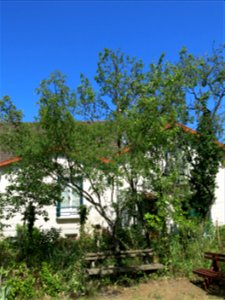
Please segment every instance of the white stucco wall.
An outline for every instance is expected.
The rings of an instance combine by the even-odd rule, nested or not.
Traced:
[[[216,180],[217,186],[215,193],[216,199],[216,200],[211,210],[211,216],[214,224],[223,225],[225,225],[225,167],[221,167],[218,172]]]
[[[49,229],[53,227],[60,230],[63,236],[68,235],[79,235],[79,215],[78,213],[70,217],[62,216],[58,218],[56,216],[56,206],[52,205],[53,206],[45,206],[44,208],[48,215],[49,220],[46,222],[40,215],[35,222],[35,226],[41,229]],[[89,212],[88,219],[86,224],[86,228],[89,232],[93,231],[93,225],[99,225],[102,227],[106,227],[107,225],[103,218],[99,214],[89,202],[85,199],[83,199],[83,204],[89,208]],[[22,214],[18,213],[8,220],[4,220],[3,223],[7,225],[3,230],[3,234],[6,236],[16,236],[16,228],[17,224],[23,225]],[[0,170],[0,192],[4,192],[6,187],[9,182],[5,173],[4,168]],[[109,200],[111,195],[111,191],[106,191],[105,196],[104,194],[103,201],[107,206],[106,210],[109,209],[108,213],[109,217],[111,213],[110,210]],[[83,181],[83,186],[86,191],[90,190],[90,186],[87,181]]]
[[[48,213],[49,221],[45,222],[41,216],[36,222],[34,226],[44,229],[49,229],[53,227],[61,230],[61,235],[70,235],[79,234],[79,214],[76,215],[71,218],[64,217],[56,218],[56,206],[46,206],[45,208]],[[211,216],[214,223],[220,225],[225,225],[225,168],[221,167],[217,176],[216,201],[211,210]],[[94,208],[87,200],[83,199],[83,204],[85,204],[90,210],[86,226],[87,230],[91,232],[93,229],[93,225],[98,224],[103,227],[108,226],[104,220]],[[3,222],[9,226],[4,229],[3,234],[6,236],[14,236],[16,233],[16,225],[23,223],[21,214],[16,214],[14,217]],[[114,214],[110,211],[111,191],[107,190],[104,196],[104,202],[106,206],[107,215],[112,218]],[[3,192],[8,183],[8,181],[4,173],[4,169],[0,169],[0,191]],[[87,182],[83,182],[84,189],[90,190],[90,186]]]

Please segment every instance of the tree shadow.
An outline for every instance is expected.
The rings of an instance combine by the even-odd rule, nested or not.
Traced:
[[[204,290],[208,295],[213,296],[219,297],[224,299],[225,300],[225,284],[223,283],[215,283],[211,284],[209,288],[207,290],[204,285],[204,281],[202,280],[191,280],[191,283],[200,288]]]

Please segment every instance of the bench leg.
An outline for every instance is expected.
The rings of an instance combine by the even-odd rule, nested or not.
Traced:
[[[204,289],[207,290],[209,289],[210,281],[210,279],[209,278],[205,278],[204,281],[203,286],[204,284]]]
[[[213,279],[213,278],[206,277],[204,280],[204,284],[203,282],[204,288],[206,290],[208,290],[210,285],[214,284],[215,282]]]

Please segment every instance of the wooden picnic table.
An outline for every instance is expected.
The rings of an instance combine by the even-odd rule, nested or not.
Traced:
[[[225,254],[208,252],[205,252],[204,255],[205,258],[208,259],[212,260],[212,263],[210,269],[200,268],[193,270],[193,273],[199,276],[204,278],[204,285],[206,289],[208,289],[210,284],[212,284],[215,282],[224,282],[225,284],[225,273],[221,272],[221,270],[219,262],[225,262]]]

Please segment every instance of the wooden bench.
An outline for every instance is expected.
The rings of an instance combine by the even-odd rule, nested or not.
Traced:
[[[225,282],[225,273],[222,273],[220,267],[219,262],[225,262],[225,254],[206,252],[204,254],[204,258],[213,260],[212,261],[212,264],[210,269],[199,268],[194,270],[193,269],[193,273],[198,275],[199,276],[204,278],[204,284],[206,289],[208,289],[210,284],[214,283],[215,282]]]
[[[84,260],[87,265],[88,265],[86,270],[89,275],[105,275],[123,273],[129,273],[131,272],[136,273],[139,271],[155,271],[163,268],[164,266],[158,263],[153,263],[153,253],[152,249],[145,249],[141,250],[129,250],[113,252],[110,251],[93,253],[87,253]],[[132,265],[128,265],[123,266],[122,260],[129,258],[140,258],[141,264]],[[109,260],[109,264],[105,266],[103,265]]]

